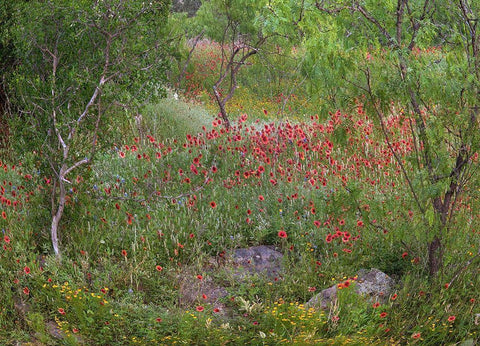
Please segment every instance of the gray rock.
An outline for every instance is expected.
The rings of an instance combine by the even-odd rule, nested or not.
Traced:
[[[307,308],[314,307],[320,308],[324,310],[328,309],[332,303],[336,301],[337,297],[337,286],[335,285],[323,290],[319,293],[312,297],[305,305]]]
[[[206,273],[201,280],[197,278],[198,270],[191,268],[185,269],[179,277],[179,303],[184,306],[192,306],[198,304],[206,303],[210,304],[215,308],[224,309],[224,304],[221,303],[221,299],[226,297],[228,293],[226,286],[235,285],[235,282],[239,283],[247,281],[257,275],[271,278],[279,276],[283,269],[282,264],[283,254],[277,251],[271,246],[255,246],[255,247],[236,249],[227,252],[225,256],[220,259],[211,258],[206,266],[199,271]],[[229,284],[216,282],[213,278],[220,276],[229,277],[233,281]]]
[[[390,295],[393,289],[394,284],[394,280],[384,273],[377,269],[374,268],[369,271],[365,270],[361,270],[358,275],[355,288],[355,292],[361,295],[370,297],[376,300],[383,300]]]
[[[354,292],[373,301],[382,301],[388,298],[388,296],[393,292],[394,282],[389,276],[377,269],[374,268],[369,271],[365,270],[361,270],[358,275],[358,279],[356,281]],[[306,303],[306,307],[318,307],[322,309],[327,309],[337,300],[337,285],[335,285],[321,291],[321,292],[314,296]]]
[[[265,275],[270,278],[278,276],[282,271],[282,264],[283,254],[275,250],[273,246],[266,246],[262,245],[248,248],[235,249],[230,256],[230,260],[234,268],[236,268],[235,273],[241,276],[256,274]]]

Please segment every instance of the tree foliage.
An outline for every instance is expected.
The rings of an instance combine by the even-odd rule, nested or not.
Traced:
[[[170,1],[160,0],[147,2],[117,0],[93,1],[50,1],[18,2],[13,8],[11,34],[17,66],[9,75],[8,82],[9,92],[20,114],[12,121],[18,145],[36,152],[46,164],[43,168],[54,180],[52,195],[52,221],[51,232],[55,253],[59,254],[57,231],[65,206],[66,188],[70,181],[69,173],[91,162],[97,149],[112,132],[120,108],[135,115],[141,105],[164,95],[165,72],[167,68],[168,38],[165,33]]]
[[[425,0],[394,0],[385,2],[363,1],[318,1],[314,4],[325,17],[322,23],[327,30],[306,41],[312,60],[323,59],[322,69],[314,72],[320,81],[319,88],[328,92],[327,96],[336,106],[345,106],[344,100],[355,100],[368,106],[376,115],[387,142],[390,134],[385,129],[385,123],[393,114],[404,113],[410,117],[417,156],[417,165],[413,173],[403,168],[403,175],[410,187],[414,206],[425,216],[425,240],[428,244],[429,269],[432,276],[442,268],[445,236],[453,231],[451,222],[454,215],[455,206],[464,191],[468,191],[478,165],[474,163],[479,141],[478,128],[479,84],[478,63],[479,59],[478,42],[480,37],[475,24],[480,15],[479,9],[472,1],[440,2]],[[335,44],[329,43],[322,51],[318,45],[331,42],[331,36],[336,37]]]

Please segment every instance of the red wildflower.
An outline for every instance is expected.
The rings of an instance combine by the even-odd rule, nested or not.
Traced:
[[[157,319],[156,317],[156,322],[158,323],[162,322],[162,319],[158,317]]]
[[[413,335],[412,333],[412,338],[415,339],[419,339],[421,337],[421,333],[414,333]]]
[[[197,275],[197,279],[199,280],[203,280],[203,276],[201,275]]]
[[[220,309],[219,308],[215,308],[214,307],[213,312],[216,313],[220,312]]]
[[[263,200],[265,199],[263,195],[259,195],[258,199],[261,201],[265,201]]]
[[[402,257],[403,259],[407,257],[408,255],[407,251],[406,253],[405,251],[402,255]]]
[[[202,306],[197,306],[196,309],[196,311],[200,312],[204,311],[204,307]]]
[[[206,294],[202,294],[202,298],[205,300],[208,298]]]
[[[123,158],[125,157],[125,153],[122,151],[120,151],[119,154],[120,157]]]
[[[4,240],[7,244],[10,243],[10,238],[9,237],[5,235],[4,238]]]
[[[364,224],[362,220],[358,220],[357,222],[357,226],[360,227],[362,227]]]
[[[23,292],[24,294],[29,295],[30,291],[28,287],[25,287],[23,290]]]
[[[164,270],[162,269],[164,268],[159,265],[157,265],[156,268],[156,270],[160,272],[160,271]]]
[[[376,308],[380,306],[380,303],[379,302],[375,302],[372,306],[374,308]]]
[[[5,212],[6,211],[2,211],[2,218],[5,219],[7,218],[7,216]]]
[[[211,203],[210,201],[210,205],[212,208],[216,208],[217,205],[216,204],[213,200]]]
[[[397,298],[397,294],[394,294],[391,298],[391,300],[395,300]]]
[[[127,257],[127,251],[123,249],[121,252],[121,253],[123,257]]]
[[[281,230],[279,231],[278,232],[278,237],[283,238],[287,238],[287,233],[285,231]]]
[[[452,315],[448,317],[448,322],[454,322],[456,318],[456,316]]]
[[[386,312],[382,312],[381,314],[380,312],[380,318],[384,318],[388,315],[387,314]]]
[[[29,273],[30,275],[30,268],[27,266],[25,266],[24,269],[24,273],[28,275]]]
[[[66,313],[64,309],[62,308],[58,308],[58,312],[62,315],[65,315]]]
[[[75,328],[73,328],[72,331],[74,333],[78,333],[79,331],[79,329]]]

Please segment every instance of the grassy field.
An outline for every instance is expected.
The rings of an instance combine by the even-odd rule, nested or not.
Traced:
[[[275,100],[256,93],[258,86],[241,90],[232,104],[235,124],[228,132],[213,115],[217,112],[203,86],[192,97],[193,87],[187,87],[187,97],[197,102],[174,99],[171,95],[161,103],[147,106],[139,119],[132,118],[122,132],[122,139],[97,154],[95,163],[73,178],[61,231],[62,261],[51,255],[49,236],[49,193],[53,188],[50,177],[43,175],[32,152],[15,162],[0,162],[0,178],[2,246],[1,252],[0,341],[7,344],[121,345],[182,344],[222,345],[227,344],[366,345],[415,344],[428,345],[453,344],[472,345],[479,340],[480,308],[480,274],[475,257],[480,239],[478,190],[468,194],[473,197],[461,201],[455,215],[455,231],[447,239],[444,270],[436,279],[429,278],[426,268],[425,221],[412,208],[412,199],[398,166],[376,126],[361,105],[347,113],[339,111],[317,115],[306,106],[292,116],[275,116]],[[229,309],[226,314],[201,300],[189,307],[179,303],[179,278],[186,275],[208,277],[205,264],[229,250],[254,245],[273,245],[284,254],[285,274],[276,280],[261,277],[252,282],[231,281],[226,285],[229,293],[222,303]],[[353,295],[351,288],[340,291],[338,303],[326,311],[310,310],[302,305],[322,289],[342,282],[364,268],[378,268],[397,280],[396,292],[380,307]],[[415,168],[408,115],[398,112],[388,120],[393,146],[408,170]],[[63,337],[56,339],[48,329],[56,324]],[[210,277],[213,281],[225,284],[226,278]]]

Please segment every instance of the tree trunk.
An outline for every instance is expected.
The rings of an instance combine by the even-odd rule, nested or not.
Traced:
[[[225,102],[223,101],[222,100],[220,95],[218,91],[216,86],[214,86],[213,89],[215,97],[220,109],[220,114],[224,122],[227,129],[230,128],[230,124],[226,111],[225,106]]]
[[[428,263],[429,273],[432,278],[441,270],[443,263],[443,245],[440,238],[436,235],[433,240],[428,243]]]
[[[61,258],[60,250],[59,247],[58,230],[61,218],[62,218],[65,206],[66,200],[66,194],[65,183],[62,179],[65,168],[65,164],[61,169],[59,183],[59,187],[58,206],[56,211],[52,218],[51,231],[51,239],[54,252],[57,258]],[[55,194],[56,192],[55,190],[51,193]]]
[[[9,127],[7,119],[9,106],[8,101],[8,97],[5,90],[3,82],[0,82],[0,150],[8,147],[9,138],[10,136]]]

